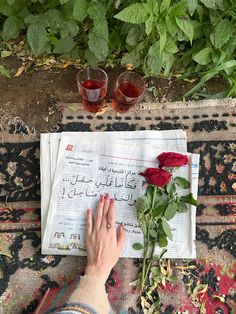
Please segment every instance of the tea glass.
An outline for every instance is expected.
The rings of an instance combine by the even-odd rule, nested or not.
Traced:
[[[145,91],[145,82],[144,78],[140,75],[134,72],[128,72],[128,71],[120,74],[116,82],[113,96],[112,105],[113,109],[120,113],[124,113],[130,110],[133,106],[139,102],[143,95]]]
[[[96,113],[102,109],[104,105],[105,101],[105,97],[107,93],[107,88],[108,78],[106,72],[99,68],[94,68],[89,67],[82,69],[78,72],[77,77],[77,82],[79,91],[81,96],[83,100],[84,109],[92,113]]]

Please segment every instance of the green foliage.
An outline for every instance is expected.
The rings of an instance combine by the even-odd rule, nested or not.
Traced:
[[[12,77],[11,76],[9,70],[7,69],[2,65],[0,65],[0,75],[4,76],[8,78]]]
[[[186,96],[200,88],[212,77],[220,74],[227,78],[231,86],[229,94],[234,94],[235,88],[236,66],[235,62],[236,32],[236,4],[234,0],[132,0],[126,1],[104,0],[0,0],[0,37],[4,42],[25,35],[30,52],[37,57],[41,55],[50,53],[63,54],[68,57],[77,57],[83,62],[93,65],[110,60],[116,63],[131,64],[148,75],[171,77],[173,73],[183,74],[183,77],[200,77],[200,81]]]
[[[164,215],[167,220],[168,220],[172,219],[175,215],[177,211],[178,207],[179,206],[175,203],[171,204],[169,204],[165,211],[165,215]]]
[[[114,17],[124,22],[136,24],[140,24],[145,22],[148,20],[149,16],[149,11],[148,13],[149,8],[147,4],[145,3],[135,3],[125,8],[120,12],[116,15]]]
[[[76,1],[73,8],[73,18],[77,21],[82,23],[87,16],[87,14],[88,4],[86,0],[76,0]]]
[[[38,18],[36,19],[34,23],[30,24],[30,25],[27,31],[27,38],[30,46],[35,56],[39,56],[45,49],[46,45],[46,41],[47,35],[46,28],[43,22]]]
[[[179,187],[183,189],[187,189],[190,188],[190,182],[184,178],[177,176],[174,178],[174,181]]]
[[[167,237],[168,237],[171,241],[173,237],[170,226],[165,218],[162,218],[162,226],[165,233]]]
[[[138,243],[134,243],[132,247],[133,247],[134,250],[142,250],[143,249],[143,245],[142,244],[137,242]]]

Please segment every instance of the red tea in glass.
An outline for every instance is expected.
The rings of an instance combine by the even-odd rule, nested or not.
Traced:
[[[90,112],[95,113],[101,110],[104,104],[107,91],[107,77],[106,73],[102,70],[97,68],[87,68],[80,71],[77,76],[77,80],[80,94],[81,94],[83,101],[84,109]]]
[[[113,108],[118,112],[123,113],[129,111],[133,106],[139,102],[144,93],[145,89],[145,84],[144,80],[139,74],[132,72],[123,72],[118,78],[115,87],[112,104]]]

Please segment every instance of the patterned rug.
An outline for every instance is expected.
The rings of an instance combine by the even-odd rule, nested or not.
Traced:
[[[142,104],[130,113],[117,116],[113,110],[107,110],[101,115],[93,115],[86,112],[77,104],[64,104],[58,105],[62,112],[62,121],[57,131],[114,131],[183,129],[187,131],[189,152],[201,153],[199,187],[199,204],[197,210],[197,261],[171,261],[172,267],[178,278],[174,284],[167,283],[161,290],[162,314],[181,313],[231,314],[236,312],[236,217],[236,100],[205,101],[184,103]],[[0,154],[0,268],[0,313],[33,313],[48,287],[57,287],[67,283],[84,270],[85,259],[80,257],[48,256],[40,255],[40,180],[39,157],[39,142],[23,122],[14,119],[8,121],[8,127],[1,131]],[[110,299],[116,313],[140,313],[137,303],[137,295],[129,283],[136,280],[138,260],[128,259],[121,259],[106,284]]]

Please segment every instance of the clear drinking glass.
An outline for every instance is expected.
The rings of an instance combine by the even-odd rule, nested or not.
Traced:
[[[107,92],[107,88],[108,78],[106,72],[99,68],[92,68],[88,67],[79,71],[77,75],[77,82],[79,91],[81,96],[83,100],[84,109],[90,112],[95,113],[99,111],[103,108],[105,101],[105,97]]]
[[[143,95],[145,90],[145,81],[142,76],[134,72],[123,72],[117,79],[115,86],[113,97],[112,104],[113,109],[117,111],[117,112],[124,113],[130,110],[133,106],[139,102]]]

